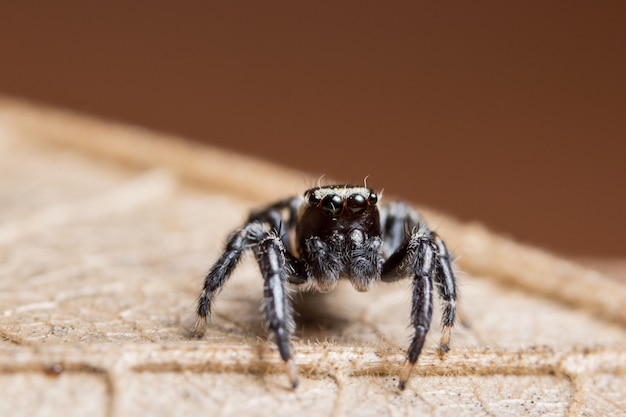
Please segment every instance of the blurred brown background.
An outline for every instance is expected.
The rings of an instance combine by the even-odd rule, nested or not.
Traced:
[[[626,2],[433,2],[427,3],[363,2],[156,2],[4,2],[0,7],[0,93],[60,106],[181,135],[329,177],[359,183],[369,174],[368,184],[421,204],[444,210],[464,220],[477,220],[522,240],[573,256],[626,256],[625,142],[626,136]]]

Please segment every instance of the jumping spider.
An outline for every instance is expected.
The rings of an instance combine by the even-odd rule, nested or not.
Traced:
[[[347,278],[357,291],[367,291],[376,281],[393,282],[412,276],[412,306],[410,316],[414,333],[399,380],[399,388],[404,389],[422,348],[431,322],[433,280],[443,303],[443,331],[440,348],[443,353],[449,350],[450,332],[455,320],[456,284],[451,265],[452,257],[437,234],[430,230],[410,206],[402,202],[392,202],[379,208],[377,194],[367,186],[333,185],[313,188],[306,191],[303,197],[287,198],[258,211],[251,212],[245,224],[230,234],[223,253],[205,278],[197,309],[196,336],[202,336],[211,310],[211,303],[236,266],[244,250],[249,249],[254,253],[264,280],[264,310],[270,332],[286,365],[287,374],[293,388],[298,386],[297,368],[292,360],[289,339],[295,327],[286,284],[311,287],[321,292],[333,290],[340,278]],[[295,249],[290,239],[295,231]]]

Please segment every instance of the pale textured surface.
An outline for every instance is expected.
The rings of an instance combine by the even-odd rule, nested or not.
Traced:
[[[304,189],[312,183],[306,176],[208,149],[185,148],[145,132],[0,102],[0,377],[0,415],[48,416],[85,415],[102,416],[149,415],[357,415],[510,416],[626,415],[626,339],[623,285],[599,274],[492,235],[477,225],[461,225],[433,212],[428,216],[460,256],[460,305],[472,328],[455,329],[452,350],[442,361],[435,352],[440,332],[436,316],[424,353],[406,391],[397,392],[397,377],[408,339],[409,282],[379,287],[362,295],[346,285],[325,296],[294,294],[299,313],[295,358],[303,375],[299,390],[290,391],[274,346],[266,341],[259,313],[262,286],[257,269],[250,258],[240,266],[215,304],[215,314],[203,341],[190,338],[196,299],[205,273],[217,256],[226,234],[243,220],[249,208]]]

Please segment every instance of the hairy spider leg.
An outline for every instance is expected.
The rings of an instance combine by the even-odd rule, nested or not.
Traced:
[[[386,253],[391,252],[383,266],[382,282],[393,282],[412,274],[414,278],[412,296],[411,320],[415,333],[407,353],[407,359],[400,375],[399,389],[404,389],[407,381],[423,347],[432,317],[432,280],[436,282],[440,297],[444,304],[443,323],[443,332],[440,347],[440,353],[449,351],[450,334],[455,318],[456,285],[451,265],[452,259],[443,241],[420,220],[419,216],[409,205],[399,202],[393,202],[384,208],[381,218],[382,230],[385,235],[382,239],[391,246],[386,249]]]
[[[443,331],[441,349],[444,353],[449,350],[450,331],[455,322],[456,310],[456,281],[452,267],[454,259],[441,238],[427,227],[418,214],[411,206],[402,202],[392,202],[381,210],[381,220],[384,245],[384,252],[387,257],[383,270],[383,281],[391,282],[405,278],[403,272],[398,270],[398,266],[403,263],[407,267],[405,260],[411,234],[417,231],[430,239],[436,248],[437,260],[433,277],[437,286],[439,295],[444,305],[444,310],[442,319]]]
[[[251,212],[246,224],[252,224],[259,222],[267,225],[270,230],[277,234],[280,238],[284,248],[284,254],[290,267],[288,278],[289,283],[297,285],[303,284],[307,282],[309,278],[304,265],[302,261],[294,255],[290,235],[295,231],[298,208],[302,201],[302,197],[292,197],[275,203],[264,209]]]
[[[383,253],[387,260],[391,255],[399,251],[402,246],[407,244],[412,231],[418,227],[422,222],[418,214],[412,207],[405,203],[398,201],[393,201],[380,208],[381,233],[384,242]],[[399,279],[404,278],[402,275]]]
[[[212,300],[215,294],[222,288],[241,258],[241,254],[246,248],[248,244],[248,234],[244,227],[231,233],[228,238],[223,252],[219,259],[213,266],[205,278],[202,291],[198,300],[197,317],[195,328],[195,333],[196,337],[200,337],[204,334],[208,317],[210,317]]]
[[[274,230],[278,232],[283,243],[287,251],[292,252],[292,247],[289,234],[291,231],[295,230],[297,217],[298,208],[302,201],[302,197],[293,197],[279,201],[261,210],[252,211],[248,219],[248,223],[256,221],[268,224],[270,230]],[[284,215],[286,211],[286,218]]]
[[[259,244],[254,252],[264,279],[264,308],[268,326],[278,347],[281,356],[287,367],[287,374],[294,389],[298,384],[297,370],[291,359],[291,353],[289,343],[289,338],[295,328],[293,313],[286,290],[287,274],[289,267],[286,260],[284,246],[279,237],[270,234],[263,240]]]
[[[448,352],[450,348],[450,334],[455,321],[456,311],[456,281],[451,266],[453,261],[453,257],[448,251],[444,242],[434,231],[431,236],[433,242],[437,250],[437,262],[435,268],[434,278],[437,285],[439,295],[444,305],[444,309],[442,317],[442,322],[443,328],[440,346],[440,353]]]
[[[220,291],[234,270],[244,250],[251,249],[255,256],[264,280],[264,310],[269,328],[286,367],[286,371],[292,387],[297,387],[298,383],[297,370],[291,358],[289,339],[295,328],[292,311],[285,283],[300,284],[307,281],[303,265],[285,246],[283,239],[281,213],[284,208],[293,203],[291,199],[274,205],[263,211],[254,213],[250,217],[249,222],[231,234],[227,240],[224,251],[205,278],[203,289],[198,301],[197,318],[195,329],[196,336],[202,336],[206,327],[207,320],[211,312],[211,303],[216,293]],[[292,209],[286,221],[287,228],[296,222],[291,221]]]

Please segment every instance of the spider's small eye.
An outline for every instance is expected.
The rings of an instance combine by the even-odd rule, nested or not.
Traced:
[[[378,202],[378,198],[377,194],[372,192],[369,196],[368,198],[368,202],[372,205],[374,205]]]
[[[351,195],[347,198],[347,202],[346,204],[351,213],[356,215],[366,210],[368,203],[363,195],[356,193]]]
[[[319,205],[320,201],[320,199],[314,194],[316,193],[311,192],[306,196],[308,204],[312,207],[315,207]]]
[[[339,195],[335,194],[328,194],[323,198],[322,203],[322,207],[325,212],[331,215],[337,215],[342,211],[343,207],[343,200]]]

